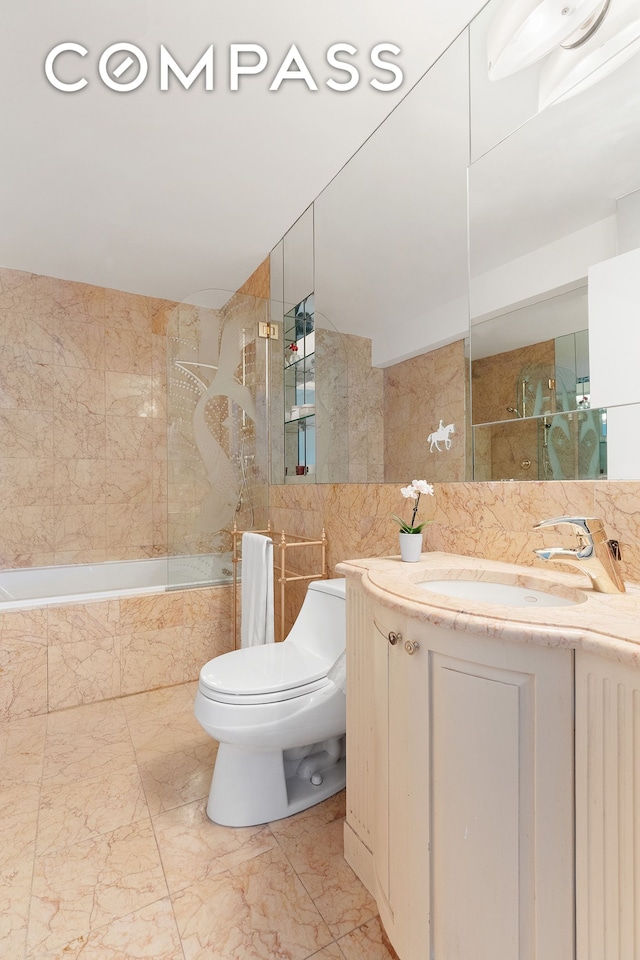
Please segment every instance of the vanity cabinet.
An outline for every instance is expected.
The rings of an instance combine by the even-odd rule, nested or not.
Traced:
[[[638,667],[578,650],[576,654],[576,871],[577,960],[636,960],[640,955],[640,673]]]
[[[573,650],[514,643],[479,633],[452,630],[425,619],[402,614],[400,604],[376,599],[376,589],[363,591],[359,576],[348,576],[348,608],[347,822],[345,830],[345,856],[375,896],[385,928],[401,960],[563,960],[574,957],[573,831]]]

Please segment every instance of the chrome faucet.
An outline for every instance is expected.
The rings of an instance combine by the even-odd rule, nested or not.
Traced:
[[[607,538],[602,521],[598,518],[587,518],[565,516],[541,521],[533,527],[535,529],[562,524],[568,524],[574,527],[579,541],[579,548],[575,550],[559,547],[535,549],[534,553],[545,561],[554,560],[569,564],[586,573],[591,578],[594,591],[611,594],[625,592],[625,587],[618,563],[621,557],[619,541]]]

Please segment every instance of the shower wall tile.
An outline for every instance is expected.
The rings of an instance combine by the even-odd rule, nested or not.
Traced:
[[[52,502],[61,506],[80,506],[93,504],[100,505],[105,503],[106,478],[105,473],[105,461],[101,459],[65,459],[54,461],[52,474],[53,490]]]
[[[177,306],[169,302],[3,268],[0,272],[0,506],[12,508],[0,537],[1,562],[6,566],[96,560],[107,555],[116,559],[166,553],[166,483],[154,482],[154,461],[162,460],[166,450],[166,356],[165,335],[168,319]],[[108,540],[105,508],[123,504],[142,509],[125,524],[124,511],[118,516],[111,510]],[[92,524],[73,523],[70,508],[77,507],[77,517],[86,518],[88,505],[95,508]],[[39,517],[22,509],[37,507],[44,511]],[[54,508],[66,508],[57,512],[57,524],[54,529]],[[164,501],[165,520],[160,520]],[[127,460],[132,464],[127,477]]]
[[[97,415],[105,415],[105,371],[60,365],[53,368],[54,372],[53,400],[56,413],[63,414],[87,413]]]
[[[53,431],[54,418],[53,413],[48,411],[39,411],[7,409],[0,409],[0,458],[34,458],[38,457],[51,458],[54,454],[54,446]]]
[[[118,416],[106,416],[106,459],[111,460],[153,460],[155,434],[154,421],[146,417],[141,418]]]
[[[54,369],[51,364],[33,361],[14,347],[0,347],[0,409],[53,410],[53,385]]]
[[[106,426],[105,417],[99,414],[78,412],[63,412],[54,414],[53,432],[55,453],[57,458],[80,459],[104,459],[106,436]]]
[[[38,506],[4,507],[0,508],[0,563],[4,568],[13,565],[13,559],[16,566],[41,565],[51,561],[42,559],[46,557],[52,558],[54,554],[54,507],[50,505]]]
[[[104,491],[107,504],[122,504],[130,506],[145,504],[150,507],[153,497],[154,465],[153,460],[107,460],[106,465]]]
[[[147,547],[153,543],[153,530],[152,507],[151,503],[146,502],[137,504],[126,503],[106,504],[106,543],[108,559],[119,559],[129,543]]]
[[[101,370],[105,368],[105,339],[103,325],[98,322],[84,322],[63,316],[57,321],[54,339],[54,362],[58,365],[71,366]]]
[[[17,507],[32,506],[44,506],[52,503],[54,498],[54,460],[38,458],[31,459],[21,458],[0,458],[0,505]]]
[[[106,369],[117,372],[151,375],[153,371],[152,354],[152,336],[150,331],[142,331],[118,327],[107,328],[105,335],[105,361]]]
[[[54,552],[89,551],[104,550],[107,545],[107,509],[105,505],[81,505],[54,506]]]

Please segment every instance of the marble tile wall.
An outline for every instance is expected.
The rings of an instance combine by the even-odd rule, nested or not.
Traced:
[[[16,720],[79,705],[158,688],[197,679],[201,666],[214,656],[233,649],[232,587],[225,585],[117,599],[70,604],[17,612],[0,613],[0,720]]]
[[[168,313],[176,306],[169,302],[8,269],[0,269],[0,566],[28,566],[127,559],[167,553],[166,494],[165,333]]]
[[[640,481],[586,481],[516,482],[436,483],[434,497],[421,499],[418,518],[433,520],[425,529],[425,548],[534,566],[545,565],[532,552],[535,547],[558,545],[574,546],[572,534],[561,528],[534,532],[531,527],[541,519],[570,514],[602,517],[609,536],[621,540],[623,553],[622,568],[626,581],[640,583]],[[340,560],[398,554],[398,527],[389,517],[393,513],[408,516],[407,502],[401,497],[399,484],[318,484],[301,486],[271,486],[271,526],[301,535],[316,536],[324,526],[328,539],[329,575]],[[288,610],[289,621],[294,620],[301,600],[297,597],[298,606]]]
[[[401,481],[405,484],[415,477],[433,482],[442,478],[463,480],[465,476],[465,372],[467,365],[464,352],[464,341],[461,340],[384,369],[384,480],[389,481]],[[449,450],[440,442],[440,450],[426,442],[428,435],[437,430],[442,419],[444,425],[453,423],[458,431],[450,435],[451,445]]]
[[[506,409],[510,406],[521,410],[521,395],[519,391],[519,376],[524,367],[530,364],[538,364],[555,367],[555,340],[548,340],[542,342],[473,361],[472,368],[472,378],[473,400],[472,417],[473,423],[486,423],[503,420],[513,419],[514,415]]]

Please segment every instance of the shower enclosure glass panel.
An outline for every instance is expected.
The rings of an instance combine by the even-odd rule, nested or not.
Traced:
[[[181,303],[170,320],[168,332],[168,460],[167,469],[169,569],[169,582],[173,587],[219,582],[232,576],[230,533],[235,519],[240,529],[265,528],[267,516],[267,469],[268,459],[266,370],[268,341],[258,337],[258,323],[268,320],[268,302],[259,298],[220,291],[205,291],[192,298],[199,303]]]

